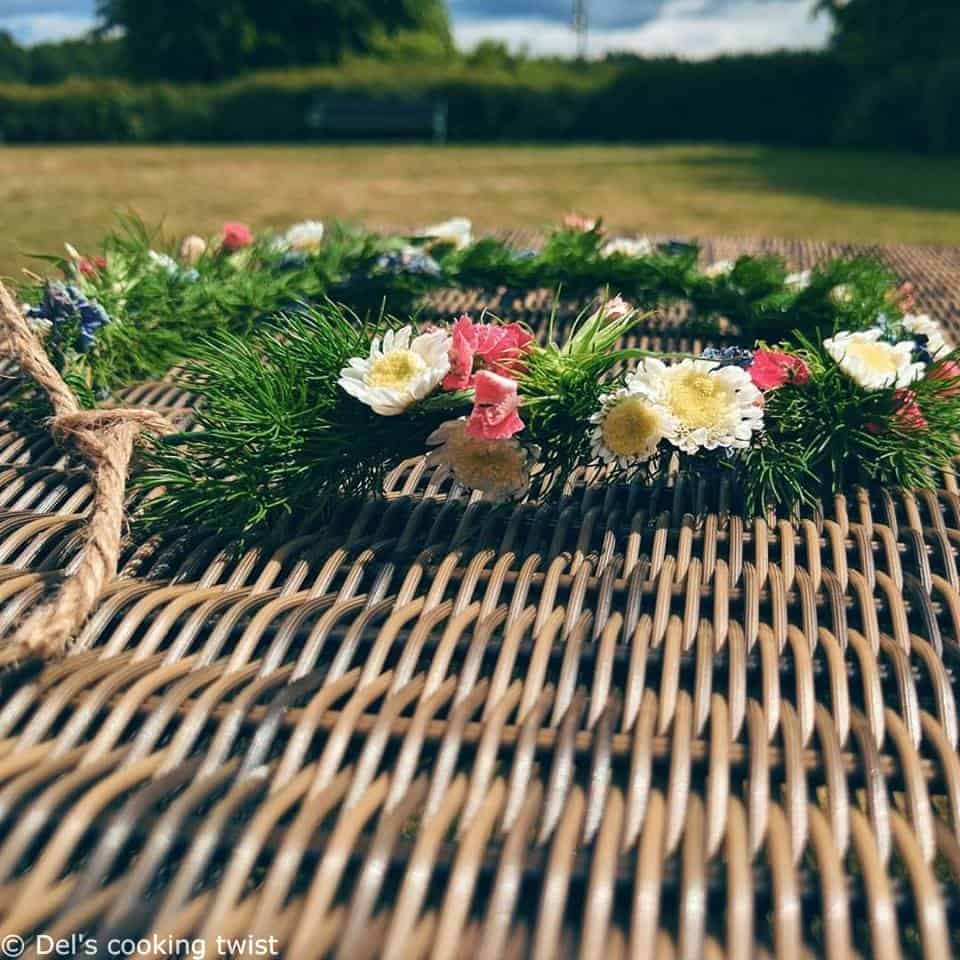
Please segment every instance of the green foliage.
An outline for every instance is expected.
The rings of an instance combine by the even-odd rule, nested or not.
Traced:
[[[893,145],[911,150],[947,152],[960,150],[960,58],[955,58],[918,66],[899,66],[865,79],[859,84],[837,123],[836,138],[840,144],[862,147],[881,147]]]
[[[410,310],[426,292],[450,287],[496,289],[502,285],[512,289],[555,289],[570,299],[590,298],[603,288],[623,296],[643,310],[680,300],[689,302],[695,310],[692,328],[715,333],[719,316],[732,321],[746,340],[777,338],[792,328],[808,334],[842,328],[852,330],[871,326],[879,312],[894,310],[889,298],[895,277],[872,258],[829,261],[814,271],[808,288],[787,286],[787,271],[782,259],[770,256],[741,256],[728,276],[709,277],[698,268],[698,246],[686,244],[667,244],[642,257],[604,253],[605,236],[600,230],[582,231],[554,230],[540,252],[518,250],[494,238],[485,238],[460,251],[441,246],[433,251],[442,269],[438,275],[383,276],[375,271],[376,249],[360,264],[353,282],[337,287],[335,296],[357,308],[376,309],[386,298],[394,311]]]
[[[584,65],[572,62],[451,54],[442,35],[422,30],[372,34],[368,56],[348,58],[336,67],[308,67],[252,73],[217,84],[185,86],[159,82],[131,84],[119,79],[81,79],[91,74],[81,58],[71,81],[46,87],[0,84],[0,133],[9,142],[121,141],[126,142],[207,141],[274,142],[316,140],[319,134],[310,124],[311,109],[320,100],[342,97],[353,99],[418,98],[448,104],[450,140],[459,142],[593,140],[628,142],[709,140],[825,147],[837,141],[873,146],[947,150],[960,148],[956,109],[960,96],[960,78],[956,58],[921,67],[896,67],[867,83],[855,84],[850,70],[832,53],[785,53],[745,57],[726,57],[694,63],[672,59],[621,58]],[[5,73],[8,80],[30,81],[16,64]],[[226,44],[225,35],[215,34],[210,43]],[[107,65],[104,74],[120,72]]]
[[[604,253],[601,231],[554,230],[540,252],[518,250],[495,238],[482,238],[459,252],[449,244],[426,244],[438,267],[435,274],[383,268],[382,255],[407,249],[412,238],[377,236],[334,223],[316,253],[292,257],[266,233],[247,249],[229,256],[209,252],[190,273],[184,264],[171,272],[154,262],[152,251],[175,252],[159,233],[128,217],[102,243],[104,267],[83,277],[69,258],[50,258],[88,297],[101,303],[113,321],[100,329],[90,352],[54,352],[59,367],[80,377],[95,394],[106,395],[131,382],[158,377],[192,353],[197,343],[222,333],[245,337],[260,323],[300,303],[340,302],[362,315],[379,316],[385,308],[396,314],[414,312],[429,292],[450,288],[555,289],[568,301],[592,299],[600,289],[623,295],[641,310],[683,300],[695,307],[691,330],[715,333],[720,316],[736,324],[745,340],[776,339],[792,328],[811,336],[839,329],[855,330],[870,326],[881,311],[896,313],[889,296],[894,278],[871,259],[829,262],[815,271],[807,289],[787,287],[784,263],[774,257],[742,257],[728,276],[708,277],[697,267],[697,246],[668,244],[640,257]],[[33,305],[42,299],[41,283],[21,287],[22,300]]]
[[[434,394],[395,417],[383,417],[347,395],[336,381],[351,357],[369,355],[370,343],[391,321],[366,322],[331,304],[279,317],[248,338],[227,336],[201,343],[185,370],[183,385],[199,395],[197,431],[160,439],[147,454],[147,469],[134,481],[137,491],[154,494],[145,501],[143,519],[148,524],[190,524],[233,535],[284,531],[284,523],[295,517],[299,528],[323,521],[342,502],[378,494],[385,474],[403,460],[424,453],[427,437],[443,422],[470,412],[470,395],[460,392]],[[610,388],[608,373],[621,358],[615,345],[637,318],[632,314],[616,320],[600,312],[581,318],[574,333],[561,345],[553,342],[532,354],[521,381],[528,440],[543,447],[539,492],[545,494],[590,454],[583,424],[598,407],[600,394]]]
[[[719,139],[754,143],[825,144],[832,138],[832,122],[845,100],[842,69],[829,55],[781,54],[759,57],[742,66],[734,59],[689,63],[677,60],[628,60],[583,64],[552,60],[478,61],[429,48],[426,57],[417,37],[378,34],[372,41],[371,56],[349,58],[336,67],[313,67],[251,74],[211,86],[178,86],[168,83],[77,82],[41,89],[0,88],[0,130],[8,141],[298,141],[318,138],[308,119],[316,101],[338,97],[378,100],[387,95],[447,102],[450,140],[518,142],[588,139],[627,141]],[[143,9],[167,20],[166,7],[136,4]],[[401,57],[403,44],[413,45],[413,59]],[[210,43],[226,44],[225,35],[216,32]],[[638,106],[624,113],[623,102]]]
[[[787,332],[795,329],[808,336],[827,335],[837,329],[857,330],[872,326],[880,312],[896,310],[890,296],[896,278],[886,268],[871,258],[836,259],[820,265],[811,272],[809,285],[798,289],[787,286],[785,265],[778,257],[740,257],[729,276],[718,280],[697,276],[690,283],[687,294],[692,303],[708,315],[724,315],[739,325],[741,334],[747,341],[777,339]]]
[[[902,399],[892,389],[867,391],[841,370],[824,349],[821,341],[799,337],[801,352],[811,371],[811,381],[803,385],[788,384],[765,395],[765,434],[743,456],[742,480],[748,512],[757,512],[771,504],[810,503],[856,484],[879,484],[921,488],[934,486],[938,481],[937,472],[946,469],[957,452],[956,426],[960,419],[960,395],[941,380],[927,377],[910,386],[908,397],[916,403],[925,422],[921,427],[896,415]]]
[[[523,54],[513,53],[505,42],[492,39],[483,39],[466,56],[466,61],[469,65],[487,68],[501,68],[514,69],[520,67],[528,58]]]
[[[956,57],[956,41],[960,34],[960,6],[953,0],[849,0],[820,0],[817,6],[831,15],[835,22],[834,45],[843,58],[860,70],[881,73],[887,72],[892,65],[903,66],[910,64],[927,68],[932,64]]]
[[[162,4],[144,3],[139,0],[101,0],[100,12],[108,26],[123,28],[126,58],[131,75],[144,79],[162,79],[183,82],[214,82],[257,68],[339,62],[347,53],[372,51],[384,45],[384,40],[403,31],[419,31],[437,36],[439,42],[450,45],[449,25],[442,0],[273,0],[269,4],[254,0],[219,0],[215,5],[203,0],[167,0]]]
[[[6,31],[0,31],[0,82],[8,83],[13,82],[25,82],[27,78],[27,52],[18,45],[12,35]]]
[[[105,237],[101,250],[107,265],[90,276],[80,276],[69,259],[50,258],[108,312],[113,321],[98,330],[94,347],[87,353],[54,354],[57,364],[85,381],[89,388],[103,395],[142,379],[159,377],[191,353],[198,343],[218,334],[248,335],[259,322],[305,300],[322,300],[335,277],[344,272],[344,262],[365,258],[372,238],[335,225],[322,251],[289,270],[282,265],[282,254],[272,246],[272,237],[266,236],[252,248],[230,257],[209,253],[197,264],[195,277],[185,266],[173,273],[151,261],[150,250],[174,252],[157,231],[152,231],[135,218],[121,218],[119,229]],[[41,300],[42,284],[20,288],[20,296],[31,305]]]
[[[486,49],[461,58],[450,52],[446,35],[432,30],[375,31],[368,37],[368,57],[351,57],[336,67],[308,67],[250,74],[243,58],[243,31],[232,41],[229,29],[212,31],[207,46],[186,48],[212,59],[235,57],[246,76],[213,85],[221,75],[183,64],[195,72],[156,73],[154,78],[211,85],[183,86],[160,82],[132,85],[121,80],[76,80],[45,87],[0,86],[0,133],[10,142],[79,141],[299,141],[318,137],[309,120],[313,104],[326,98],[381,99],[386,95],[447,102],[450,137],[453,141],[603,140],[632,142],[706,140],[820,146],[839,140],[873,146],[920,146],[933,149],[957,148],[957,125],[951,121],[960,90],[960,79],[948,60],[932,67],[899,69],[855,90],[848,69],[832,54],[804,53],[722,58],[694,63],[671,59],[622,58],[585,65],[570,62],[511,58]],[[64,53],[66,71],[44,70],[44,83],[68,77],[120,76],[117,48],[106,46],[100,70],[93,68],[99,56],[85,49],[82,57]],[[38,82],[20,63],[28,52],[15,47],[6,58],[0,47],[0,81]],[[136,4],[138,9],[162,18],[166,26],[146,42],[159,49],[176,23],[163,6]],[[272,59],[258,65],[277,66]]]
[[[120,76],[123,71],[120,39],[96,34],[54,42],[42,43],[21,47],[7,31],[0,31],[0,83],[57,84],[74,77],[87,77],[96,78]]]
[[[947,152],[960,149],[960,70],[955,41],[960,32],[960,7],[952,0],[822,0],[819,7],[832,11],[837,26],[832,51],[723,56],[698,62],[620,54],[587,63],[527,57],[490,40],[462,55],[454,50],[443,0],[226,0],[212,5],[204,0],[172,0],[161,4],[127,0],[101,0],[104,24],[123,27],[123,36],[100,31],[83,38],[25,48],[0,32],[0,84],[54,84],[40,98],[15,85],[0,90],[0,133],[7,141],[293,141],[317,138],[308,120],[315,101],[341,96],[353,99],[424,98],[448,103],[451,141],[603,140],[608,141],[716,141],[813,146],[847,145]],[[78,83],[77,78],[112,78],[116,81]],[[136,86],[119,81],[123,75],[138,81]]]
[[[565,344],[556,343],[551,330],[545,347],[530,354],[519,382],[520,393],[524,398],[523,412],[530,438],[540,447],[542,472],[540,489],[543,494],[553,488],[573,471],[576,466],[590,461],[590,440],[585,425],[599,408],[602,395],[614,389],[619,381],[608,376],[622,357],[616,349],[617,342],[639,319],[634,311],[620,319],[608,318],[602,308],[589,316],[581,315]]]
[[[425,451],[427,438],[442,423],[467,413],[472,399],[470,392],[436,392],[395,416],[381,416],[345,393],[337,380],[350,358],[368,356],[371,342],[391,321],[367,323],[339,308],[327,306],[281,317],[246,338],[227,336],[204,342],[186,368],[185,385],[200,396],[197,431],[159,439],[147,454],[147,469],[136,481],[147,524],[196,526],[228,535],[286,536],[289,521],[303,529],[323,523],[339,504],[380,494],[386,471]],[[716,476],[725,470],[742,493],[747,514],[761,513],[769,507],[791,510],[861,483],[931,488],[957,452],[956,425],[960,420],[960,381],[949,379],[945,360],[907,390],[861,388],[827,353],[822,342],[796,334],[780,347],[802,357],[811,373],[807,382],[790,381],[764,394],[764,428],[746,450],[705,450],[685,455],[663,442],[660,457],[628,467],[611,468],[605,479],[611,482],[635,474],[661,480],[673,456],[687,475]],[[562,344],[549,332],[546,346],[530,348],[518,381],[525,427],[517,439],[537,450],[532,496],[558,496],[574,469],[594,463],[590,434],[590,417],[601,408],[604,395],[623,385],[624,363],[650,354],[619,346],[638,317],[599,311],[582,316]]]
[[[832,144],[836,123],[850,95],[849,70],[830,52],[783,52],[756,55],[722,56],[694,63],[676,58],[624,59],[618,76],[602,96],[593,99],[583,121],[582,137],[624,141],[646,140],[743,142],[803,146],[823,146]]]
[[[834,19],[833,51],[852,73],[853,88],[836,123],[836,139],[841,143],[862,146],[897,146],[904,149],[946,151],[960,149],[960,63],[957,52],[957,39],[960,35],[960,5],[953,0],[820,0],[817,8],[828,12]]]
[[[382,324],[369,324],[335,306],[324,306],[281,316],[249,337],[224,336],[201,343],[186,370],[183,383],[199,394],[198,431],[161,438],[147,455],[148,469],[136,480],[136,490],[158,494],[145,502],[144,521],[150,524],[193,525],[234,534],[268,531],[281,536],[286,522],[295,516],[298,525],[320,522],[345,501],[371,495],[381,489],[384,473],[404,459],[423,452],[427,436],[443,421],[464,411],[462,394],[444,394],[416,405],[401,418],[379,416],[344,392],[336,381],[350,357],[366,355]]]

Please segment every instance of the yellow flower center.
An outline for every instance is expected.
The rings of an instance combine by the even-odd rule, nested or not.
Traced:
[[[642,397],[634,396],[624,398],[609,408],[604,416],[602,424],[602,435],[605,446],[619,457],[635,457],[646,454],[659,438],[658,433],[659,419]]]
[[[848,356],[861,361],[874,372],[886,375],[895,375],[899,369],[897,359],[893,352],[887,345],[869,341],[867,342],[851,342],[846,349]]]
[[[395,389],[403,389],[419,374],[427,367],[424,360],[417,354],[410,350],[404,349],[397,349],[374,361],[371,365],[366,379],[368,386]]]
[[[729,405],[730,396],[725,384],[709,373],[694,371],[688,371],[674,379],[669,388],[668,401],[671,410],[681,423],[690,429],[710,428],[719,425]]]
[[[291,245],[293,249],[306,252],[314,252],[320,249],[323,243],[322,238],[311,236],[295,238]]]

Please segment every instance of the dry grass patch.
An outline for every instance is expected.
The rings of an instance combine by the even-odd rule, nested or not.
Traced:
[[[0,197],[7,227],[0,241],[0,270],[9,274],[29,262],[26,253],[57,251],[65,239],[88,248],[111,226],[114,210],[133,210],[151,224],[163,220],[170,234],[215,230],[224,219],[243,219],[258,227],[284,224],[307,217],[343,217],[378,224],[413,225],[463,212],[480,227],[542,227],[572,208],[603,215],[610,227],[682,234],[759,234],[841,241],[960,244],[960,179],[956,175],[956,159],[724,146],[418,147],[414,146],[282,147],[7,147],[0,154]]]

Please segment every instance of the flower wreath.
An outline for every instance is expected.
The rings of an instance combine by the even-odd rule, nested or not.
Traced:
[[[380,314],[385,305],[396,314],[411,311],[431,292],[452,288],[494,289],[507,303],[517,291],[544,288],[562,292],[567,301],[589,299],[602,289],[617,290],[644,307],[680,299],[692,305],[690,329],[715,333],[722,322],[735,324],[745,339],[780,337],[785,329],[862,329],[882,310],[898,311],[909,307],[909,292],[892,290],[894,278],[879,264],[866,259],[832,261],[813,271],[790,273],[776,256],[745,256],[699,268],[697,245],[675,242],[656,244],[645,238],[608,236],[599,221],[573,217],[550,233],[541,250],[525,250],[493,237],[474,239],[469,220],[458,218],[425,228],[415,236],[384,236],[308,220],[280,233],[257,235],[242,223],[226,222],[218,238],[188,237],[167,253],[154,249],[155,235],[135,219],[104,240],[101,255],[85,256],[67,244],[67,257],[52,258],[64,272],[63,282],[35,277],[19,291],[36,330],[43,334],[52,359],[88,405],[135,381],[158,377],[192,353],[198,340],[228,333],[247,336],[265,320],[296,305],[333,299],[360,313]]]
[[[540,344],[523,325],[461,316],[448,326],[367,325],[333,305],[285,318],[250,341],[212,345],[189,369],[189,384],[202,394],[200,431],[159,440],[139,485],[154,492],[146,501],[147,517],[168,522],[196,522],[237,532],[332,508],[346,498],[377,494],[386,472],[418,452],[475,495],[497,501],[556,493],[576,471],[609,481],[651,479],[669,470],[728,471],[744,492],[746,509],[795,508],[856,481],[931,486],[957,453],[956,426],[960,421],[960,366],[937,324],[925,316],[880,317],[871,329],[746,348],[709,349],[699,357],[622,348],[622,337],[637,321],[636,311],[618,297],[581,317],[566,342]]]

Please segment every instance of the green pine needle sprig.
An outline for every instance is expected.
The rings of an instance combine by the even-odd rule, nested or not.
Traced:
[[[811,370],[810,382],[802,385],[788,384],[765,395],[764,435],[743,454],[741,474],[748,512],[756,513],[771,505],[812,504],[819,498],[850,490],[853,484],[929,488],[935,486],[958,452],[957,427],[960,422],[960,392],[944,388],[944,381],[926,377],[906,388],[924,418],[921,426],[897,415],[902,400],[893,389],[864,390],[825,352],[821,342],[796,334],[801,354]]]
[[[255,531],[282,531],[292,518],[300,525],[321,521],[342,504],[379,493],[386,473],[403,460],[424,452],[428,435],[442,422],[470,409],[462,393],[442,393],[408,410],[402,418],[380,416],[345,393],[336,381],[351,357],[368,355],[371,340],[382,331],[382,322],[370,323],[329,303],[282,315],[246,338],[230,334],[201,343],[185,370],[182,383],[199,395],[197,430],[159,439],[146,453],[146,468],[135,480],[135,490],[145,495],[142,519],[150,525],[196,524],[212,531],[240,535]]]
[[[744,340],[777,339],[795,328],[810,336],[838,329],[856,330],[872,324],[881,310],[894,311],[889,295],[894,278],[885,268],[868,259],[833,261],[816,270],[806,290],[787,287],[784,262],[771,256],[742,256],[728,275],[710,277],[697,268],[698,247],[687,244],[663,244],[641,257],[604,253],[606,238],[601,231],[554,230],[540,251],[523,251],[498,238],[484,237],[459,251],[451,244],[418,240],[437,266],[434,272],[383,268],[382,255],[402,250],[411,238],[380,236],[338,223],[331,224],[320,248],[308,255],[290,254],[267,232],[250,247],[227,257],[211,251],[193,267],[170,272],[156,265],[150,251],[176,254],[173,244],[133,216],[120,216],[118,226],[100,245],[108,266],[82,278],[67,257],[49,257],[113,318],[97,332],[95,345],[87,352],[66,350],[58,360],[63,371],[74,371],[96,395],[106,396],[129,383],[158,378],[193,353],[198,343],[225,333],[246,337],[257,325],[300,302],[338,301],[362,316],[416,313],[428,294],[446,288],[560,289],[566,299],[584,300],[604,288],[623,295],[642,311],[683,299],[692,305],[691,329],[716,333],[720,317],[734,324]],[[21,299],[34,304],[42,297],[42,281],[36,279],[19,289]]]

